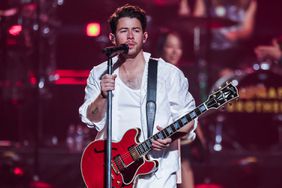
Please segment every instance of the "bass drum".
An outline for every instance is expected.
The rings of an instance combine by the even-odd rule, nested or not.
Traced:
[[[222,78],[215,83],[215,87],[223,85],[226,81],[231,82],[236,85],[239,91],[239,99],[230,105],[226,105],[224,112],[218,112],[217,120],[221,119],[223,126],[222,132],[223,140],[223,145],[225,137],[236,145],[245,150],[265,150],[270,149],[274,146],[278,145],[279,141],[279,125],[282,129],[282,76],[269,70],[264,70],[260,69],[255,71],[254,70],[247,73],[242,71],[235,72],[235,74]],[[218,118],[219,115],[222,118]]]

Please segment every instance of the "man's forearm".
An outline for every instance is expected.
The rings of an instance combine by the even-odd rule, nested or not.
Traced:
[[[106,109],[107,99],[101,95],[99,95],[95,100],[95,101],[90,104],[87,109],[87,118],[93,122],[97,122],[101,121],[104,117]]]

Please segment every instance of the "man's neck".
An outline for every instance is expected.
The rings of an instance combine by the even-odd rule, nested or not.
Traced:
[[[132,57],[122,57],[120,58],[121,62],[121,68],[122,68],[127,71],[129,72],[133,72],[137,71],[141,68],[144,67],[145,63],[144,54],[143,56],[143,51],[139,52],[136,56]]]
[[[123,61],[120,67],[120,69],[119,73],[121,78],[125,84],[129,87],[133,89],[140,89],[142,81],[142,78],[144,70],[145,64],[145,60],[143,55],[143,51],[142,53],[140,53],[134,58],[128,58]]]

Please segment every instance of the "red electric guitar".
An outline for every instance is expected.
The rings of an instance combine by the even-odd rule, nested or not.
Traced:
[[[112,143],[112,156],[111,165],[112,187],[116,188],[125,187],[129,188],[132,187],[137,177],[141,175],[145,175],[157,170],[158,162],[154,160],[150,161],[148,158],[147,153],[151,151],[152,139],[163,139],[172,136],[177,130],[205,112],[210,109],[216,109],[228,102],[238,97],[239,97],[237,88],[231,84],[227,84],[227,85],[210,95],[207,101],[198,106],[197,108],[162,130],[141,143],[138,140],[140,132],[140,129],[131,129],[126,132],[120,142]],[[83,153],[81,161],[81,170],[83,178],[87,188],[105,188],[105,167],[106,163],[105,160],[106,140],[97,140],[90,143],[86,148]]]

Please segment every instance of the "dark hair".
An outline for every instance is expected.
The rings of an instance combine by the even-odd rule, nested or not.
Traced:
[[[125,4],[124,6],[117,8],[115,12],[111,15],[108,21],[110,25],[112,33],[114,33],[115,34],[117,26],[118,20],[123,17],[137,18],[140,22],[142,27],[143,33],[146,29],[147,23],[146,12],[142,9],[140,7],[131,5],[129,4]]]
[[[160,32],[157,42],[156,41],[157,46],[155,54],[157,57],[161,57],[162,55],[165,44],[169,35],[173,35],[179,38],[181,42],[181,37],[179,33],[173,30],[167,29],[168,28],[163,28]]]

